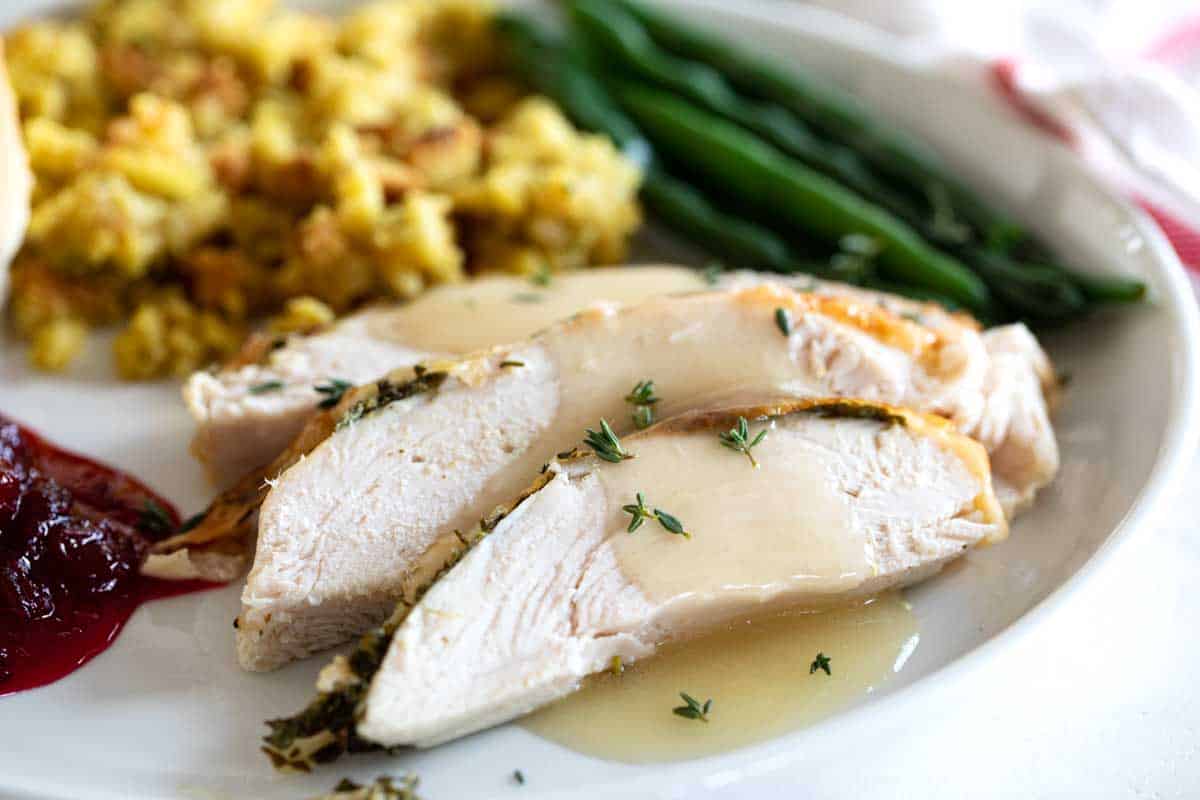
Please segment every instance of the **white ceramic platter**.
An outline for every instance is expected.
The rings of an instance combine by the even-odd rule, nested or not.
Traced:
[[[1143,308],[1100,316],[1046,340],[1058,365],[1074,378],[1057,423],[1064,456],[1060,477],[1002,546],[969,555],[962,566],[908,593],[921,623],[920,644],[902,672],[870,701],[810,729],[718,758],[656,767],[626,766],[583,757],[510,725],[422,754],[352,758],[309,778],[275,775],[257,749],[263,719],[295,710],[306,700],[322,657],[268,675],[245,674],[235,666],[230,622],[237,612],[238,587],[151,604],[139,610],[114,647],[79,672],[50,687],[0,699],[0,796],[7,798],[305,797],[327,790],[339,777],[417,771],[427,798],[512,797],[697,797],[730,792],[744,776],[797,776],[814,765],[851,774],[872,731],[895,730],[936,710],[943,685],[1031,629],[1052,603],[1064,602],[1118,541],[1130,537],[1196,442],[1196,344],[1200,328],[1187,281],[1170,249],[1149,222],[1081,171],[1068,153],[1018,122],[999,101],[951,78],[892,40],[815,9],[743,2],[735,12],[715,0],[675,1],[698,19],[780,58],[819,69],[938,146],[954,166],[1087,269],[1143,276],[1151,286],[1152,302]],[[190,427],[173,384],[129,385],[111,381],[107,342],[97,342],[79,372],[51,378],[28,372],[19,347],[6,342],[0,350],[0,410],[42,431],[55,441],[141,475],[188,512],[201,508],[210,492],[186,450]],[[49,4],[9,2],[0,7],[0,24],[9,24]],[[519,788],[508,778],[517,766],[534,779]]]

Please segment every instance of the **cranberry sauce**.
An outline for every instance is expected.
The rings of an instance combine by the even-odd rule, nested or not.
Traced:
[[[56,447],[30,431],[0,416],[0,695],[40,686],[62,678],[105,649],[114,639],[136,607],[143,602],[208,587],[208,583],[159,581],[139,575],[139,568],[151,543],[172,533],[180,523],[174,507],[131,476]]]

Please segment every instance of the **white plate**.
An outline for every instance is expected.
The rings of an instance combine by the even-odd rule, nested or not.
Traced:
[[[810,764],[851,774],[869,730],[898,730],[936,709],[941,685],[1023,634],[1133,532],[1196,444],[1196,344],[1200,326],[1182,267],[1153,225],[1081,171],[1069,153],[1023,126],[1000,102],[955,81],[885,37],[818,10],[746,3],[733,12],[715,0],[675,1],[701,18],[757,48],[826,72],[940,147],[952,163],[1084,267],[1141,276],[1151,285],[1152,304],[1103,316],[1046,340],[1057,363],[1073,377],[1066,406],[1056,421],[1064,455],[1061,476],[1002,546],[969,555],[964,565],[908,593],[921,624],[921,643],[905,668],[873,701],[807,730],[720,757],[682,764],[642,767],[601,762],[554,746],[511,725],[424,754],[350,758],[309,778],[275,775],[256,748],[264,718],[293,711],[306,700],[321,657],[266,675],[245,674],[235,667],[230,622],[237,612],[238,587],[148,605],[139,611],[113,648],[80,671],[51,687],[0,699],[0,794],[6,798],[229,797],[296,798],[326,791],[339,777],[417,771],[427,797],[573,797],[615,794],[630,797],[698,797],[736,784],[742,776],[795,775]],[[209,492],[196,465],[185,455],[189,426],[174,385],[134,386],[111,382],[106,345],[93,344],[91,365],[70,376],[49,378],[28,372],[19,347],[7,342],[0,353],[0,409],[60,442],[139,474],[190,512],[202,506]],[[0,9],[0,23],[11,22],[44,2]],[[508,778],[518,766],[534,779],[519,789]]]

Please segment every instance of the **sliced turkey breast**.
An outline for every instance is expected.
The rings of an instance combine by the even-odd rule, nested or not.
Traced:
[[[523,343],[499,347],[462,360],[427,366],[416,390],[403,373],[384,380],[343,409],[335,431],[276,478],[261,508],[254,564],[247,580],[237,634],[239,660],[247,669],[266,670],[339,643],[384,619],[412,565],[438,542],[468,529],[516,492],[536,467],[575,444],[604,417],[622,434],[635,426],[627,396],[638,381],[652,380],[659,400],[653,407],[660,418],[733,400],[761,401],[784,397],[856,397],[940,413],[969,427],[982,411],[987,360],[980,335],[965,326],[949,336],[869,304],[766,285],[752,289],[664,298],[629,307],[593,307]]]
[[[520,277],[486,277],[469,283],[437,287],[410,304],[369,309],[350,316],[321,331],[278,339],[259,337],[251,341],[231,366],[216,373],[198,372],[190,377],[183,388],[185,403],[198,426],[191,450],[207,467],[213,480],[221,485],[274,459],[296,436],[326,396],[316,390],[339,381],[353,385],[368,382],[389,371],[432,359],[468,353],[498,344],[518,341],[598,300],[633,304],[651,296],[704,289],[706,280],[697,272],[687,268],[646,266],[582,271],[559,277],[544,287]],[[254,387],[280,384],[279,390],[255,392]]]
[[[1031,505],[1036,493],[1053,479],[1059,468],[1059,455],[1057,443],[1050,420],[1050,410],[1057,401],[1058,381],[1048,358],[1031,332],[1022,323],[987,330],[983,338],[990,359],[985,389],[983,413],[972,432],[989,450],[996,479],[996,490],[1002,504],[1011,516]]]
[[[683,415],[621,441],[632,458],[612,464],[589,453],[552,461],[518,503],[412,572],[398,607],[383,628],[367,636],[351,658],[340,657],[321,674],[322,696],[300,716],[274,723],[267,749],[279,763],[302,767],[319,750],[325,759],[348,747],[413,745],[427,747],[513,719],[576,689],[588,674],[652,655],[660,644],[712,631],[727,622],[789,609],[819,609],[922,580],[975,544],[1003,539],[1007,525],[991,486],[986,452],[942,419],[860,401],[823,400]],[[739,425],[749,419],[750,454],[724,447],[718,435]]]
[[[433,359],[469,353],[494,345],[517,341],[600,300],[631,305],[651,297],[709,289],[744,288],[771,282],[888,306],[899,313],[920,314],[931,326],[972,325],[968,317],[944,313],[939,307],[802,276],[787,276],[749,272],[720,273],[709,282],[699,271],[681,266],[649,265],[581,271],[559,276],[543,287],[519,277],[488,277],[469,283],[435,288],[410,304],[367,309],[316,333],[279,338],[256,336],[228,367],[217,372],[199,372],[188,378],[182,394],[198,427],[191,448],[220,486],[271,461],[293,440],[329,393],[321,394],[319,386],[336,391],[340,382],[354,385],[370,381],[391,370]],[[264,386],[278,387],[267,392],[255,389]]]
[[[22,243],[29,220],[33,178],[23,143],[17,101],[6,69],[2,42],[0,42],[0,309],[5,305],[9,283],[8,265]]]

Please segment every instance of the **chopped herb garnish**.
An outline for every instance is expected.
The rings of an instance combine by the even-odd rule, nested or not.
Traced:
[[[280,390],[284,387],[284,382],[277,380],[271,380],[252,386],[249,390],[250,394],[257,395]]]
[[[500,363],[499,367],[522,367],[526,365],[523,361],[515,360],[505,360]]]
[[[823,670],[826,675],[831,675],[831,670],[830,665],[831,659],[822,652],[818,652],[810,667],[810,674],[814,674],[819,670]]]
[[[598,457],[613,463],[618,463],[623,460],[633,458],[633,455],[624,450],[618,438],[606,420],[601,419],[599,432],[587,428],[584,443],[593,449]]]
[[[674,516],[657,508],[653,510],[655,516],[663,527],[673,534],[680,535],[686,538],[691,538],[691,534],[685,530],[681,522]]]
[[[353,404],[343,415],[334,428],[339,431],[353,424],[365,416],[398,401],[403,400],[421,393],[436,391],[448,375],[443,371],[431,371],[425,366],[418,364],[413,366],[414,379],[403,383],[397,383],[385,378],[376,382],[374,394],[366,397]]]
[[[317,800],[419,800],[415,790],[419,781],[415,776],[406,775],[398,781],[388,776],[381,776],[368,785],[361,785],[352,780],[344,778],[335,786],[332,793]]]
[[[548,264],[543,263],[530,277],[530,281],[535,285],[543,287],[547,287],[551,285],[553,276]]]
[[[525,785],[525,778],[521,770],[517,768],[512,774],[514,781],[519,785]]]
[[[638,382],[633,389],[624,399],[635,407],[631,417],[637,429],[643,429],[653,424],[655,418],[653,406],[661,400],[654,393],[654,384],[652,380],[644,380]]]
[[[767,435],[767,429],[763,429],[751,440],[749,436],[749,424],[745,417],[739,416],[735,427],[718,435],[722,445],[732,450],[745,454],[754,468],[758,468],[758,464],[750,450],[759,444]]]
[[[776,325],[785,336],[789,336],[792,330],[792,321],[790,313],[787,309],[781,307],[775,310],[774,318]]]
[[[171,533],[175,528],[170,516],[163,507],[153,500],[145,500],[139,519],[139,527],[151,534],[164,536]]]
[[[624,669],[622,658],[618,655],[616,655],[611,659],[610,666],[611,673],[618,676],[623,673]]]
[[[638,382],[630,393],[624,399],[629,403],[636,405],[651,405],[659,402],[660,398],[656,397],[654,391],[654,384],[652,380],[644,380]]]
[[[332,408],[340,402],[345,392],[352,388],[353,384],[347,381],[334,378],[323,384],[319,384],[313,387],[316,392],[325,396],[318,404],[318,408],[323,409],[327,409]]]
[[[704,279],[707,285],[714,286],[718,283],[720,276],[725,269],[724,264],[714,261],[705,266],[702,273]]]
[[[207,514],[207,511],[202,511],[186,519],[175,532],[180,534],[188,532],[198,526],[203,520]]]
[[[686,705],[673,708],[673,713],[678,716],[707,723],[709,721],[708,715],[712,707],[713,702],[711,698],[708,699],[702,704],[686,692],[680,692],[680,696]]]
[[[629,533],[635,532],[646,519],[656,519],[668,532],[691,539],[691,534],[685,530],[681,522],[674,516],[658,508],[651,509],[646,505],[643,493],[636,492],[636,504],[628,504],[621,507],[624,512],[631,514],[632,518],[627,529]]]
[[[513,295],[511,299],[515,302],[524,303],[538,303],[544,301],[544,296],[540,294],[531,292],[521,292]]]

